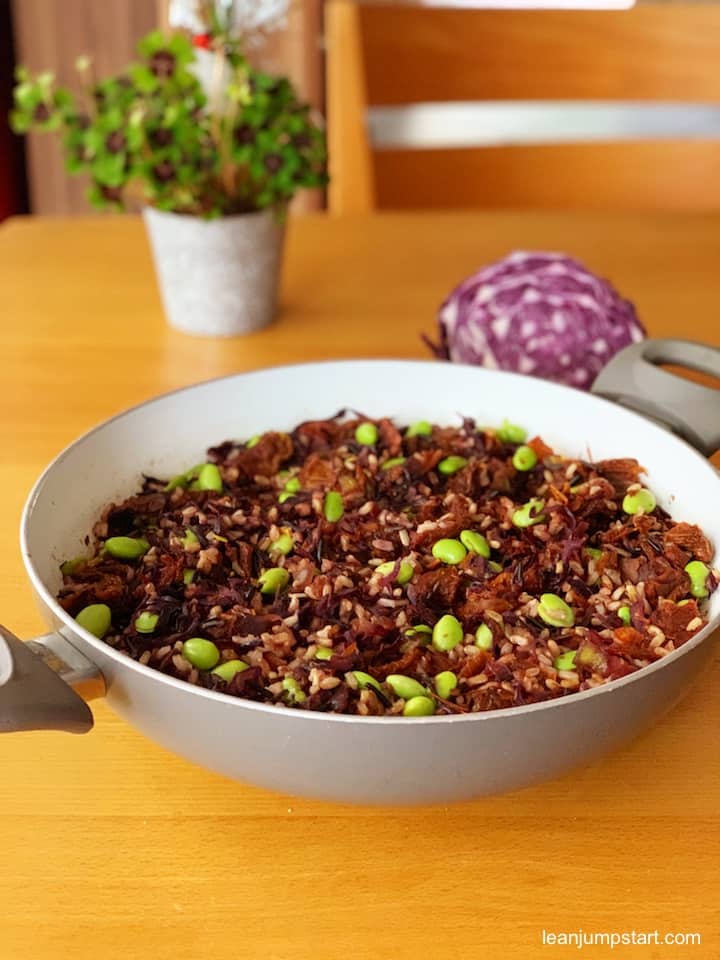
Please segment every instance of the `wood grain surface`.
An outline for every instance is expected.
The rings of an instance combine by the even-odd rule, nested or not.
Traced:
[[[629,10],[490,10],[439,8],[359,1],[369,103],[393,105],[429,101],[517,99],[524,100],[621,100],[720,101],[720,76],[714,68],[720,45],[720,8],[714,3],[646,3]]]
[[[710,673],[659,726],[614,756],[551,783],[511,795],[438,808],[353,808],[290,798],[228,781],[167,754],[96,704],[96,730],[84,737],[38,733],[0,737],[0,960],[231,960],[418,960],[519,960],[581,956],[717,960],[720,954],[720,658],[716,655]],[[280,318],[272,328],[243,339],[216,341],[187,338],[165,327],[141,225],[133,219],[16,220],[0,228],[0,350],[3,388],[0,409],[0,496],[3,540],[0,555],[0,613],[5,624],[24,638],[43,630],[20,560],[16,531],[23,501],[40,470],[64,446],[99,420],[162,391],[221,374],[300,359],[367,356],[426,357],[418,333],[432,331],[436,306],[456,281],[485,262],[514,248],[561,249],[577,255],[634,300],[653,335],[683,335],[720,343],[720,217],[507,214],[395,215],[340,219],[311,216],[291,223]],[[579,930],[602,932],[701,933],[700,946],[570,947],[542,945],[542,933]]]

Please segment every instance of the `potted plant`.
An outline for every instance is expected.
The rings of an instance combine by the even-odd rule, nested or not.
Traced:
[[[142,209],[155,260],[162,297],[170,325],[187,332],[221,337],[248,332],[271,322],[275,309],[287,205],[297,190],[326,183],[326,141],[307,104],[300,101],[288,79],[265,73],[250,65],[240,42],[213,20],[208,31],[197,35],[150,33],[138,43],[139,60],[117,75],[97,81],[87,56],[76,61],[83,89],[77,94],[56,86],[51,72],[32,76],[23,68],[18,69],[11,123],[16,132],[55,131],[62,134],[68,172],[90,174],[90,202],[104,210]]]

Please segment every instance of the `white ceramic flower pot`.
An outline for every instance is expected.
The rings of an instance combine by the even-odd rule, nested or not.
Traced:
[[[187,333],[203,336],[226,337],[245,334],[266,326],[275,316],[285,226],[274,211],[268,210],[210,220],[146,208],[143,214],[153,253],[161,295],[168,321],[172,327]]]

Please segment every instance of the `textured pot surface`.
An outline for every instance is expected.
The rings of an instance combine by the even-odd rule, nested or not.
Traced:
[[[245,334],[268,325],[275,317],[285,226],[271,210],[210,220],[146,208],[143,214],[151,245],[162,299],[168,321],[176,329],[195,335],[223,337]]]
[[[305,712],[244,701],[188,685],[133,662],[78,627],[53,599],[60,582],[58,563],[85,551],[83,540],[102,506],[135,490],[143,474],[171,475],[202,459],[204,448],[230,437],[246,437],[267,429],[287,430],[303,419],[326,417],[345,406],[375,417],[391,414],[399,421],[457,422],[458,412],[491,425],[506,417],[541,435],[561,453],[598,459],[634,455],[643,463],[659,502],[678,519],[701,524],[714,543],[720,543],[720,513],[707,507],[720,499],[720,479],[710,464],[684,442],[635,414],[593,396],[534,379],[457,365],[413,362],[355,361],[278,368],[225,378],[167,395],[119,416],[77,441],[51,465],[33,490],[23,518],[22,543],[25,562],[43,612],[51,625],[59,627],[100,667],[107,680],[109,704],[136,727],[171,750],[231,777],[295,794],[359,802],[439,802],[514,789],[553,777],[577,764],[589,761],[630,740],[668,709],[702,670],[712,652],[712,636],[720,620],[720,590],[711,599],[709,625],[686,645],[650,667],[607,686],[538,705],[456,717],[402,718],[362,718]]]

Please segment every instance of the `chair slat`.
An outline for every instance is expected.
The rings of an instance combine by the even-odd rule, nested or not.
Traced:
[[[648,141],[633,143],[614,143],[441,150],[383,150],[374,155],[377,205],[384,209],[455,208],[471,207],[618,210],[672,210],[720,212],[720,141]]]
[[[398,104],[429,101],[497,99],[720,100],[720,4],[651,3],[626,11],[488,11],[363,5],[359,8],[369,104]]]

